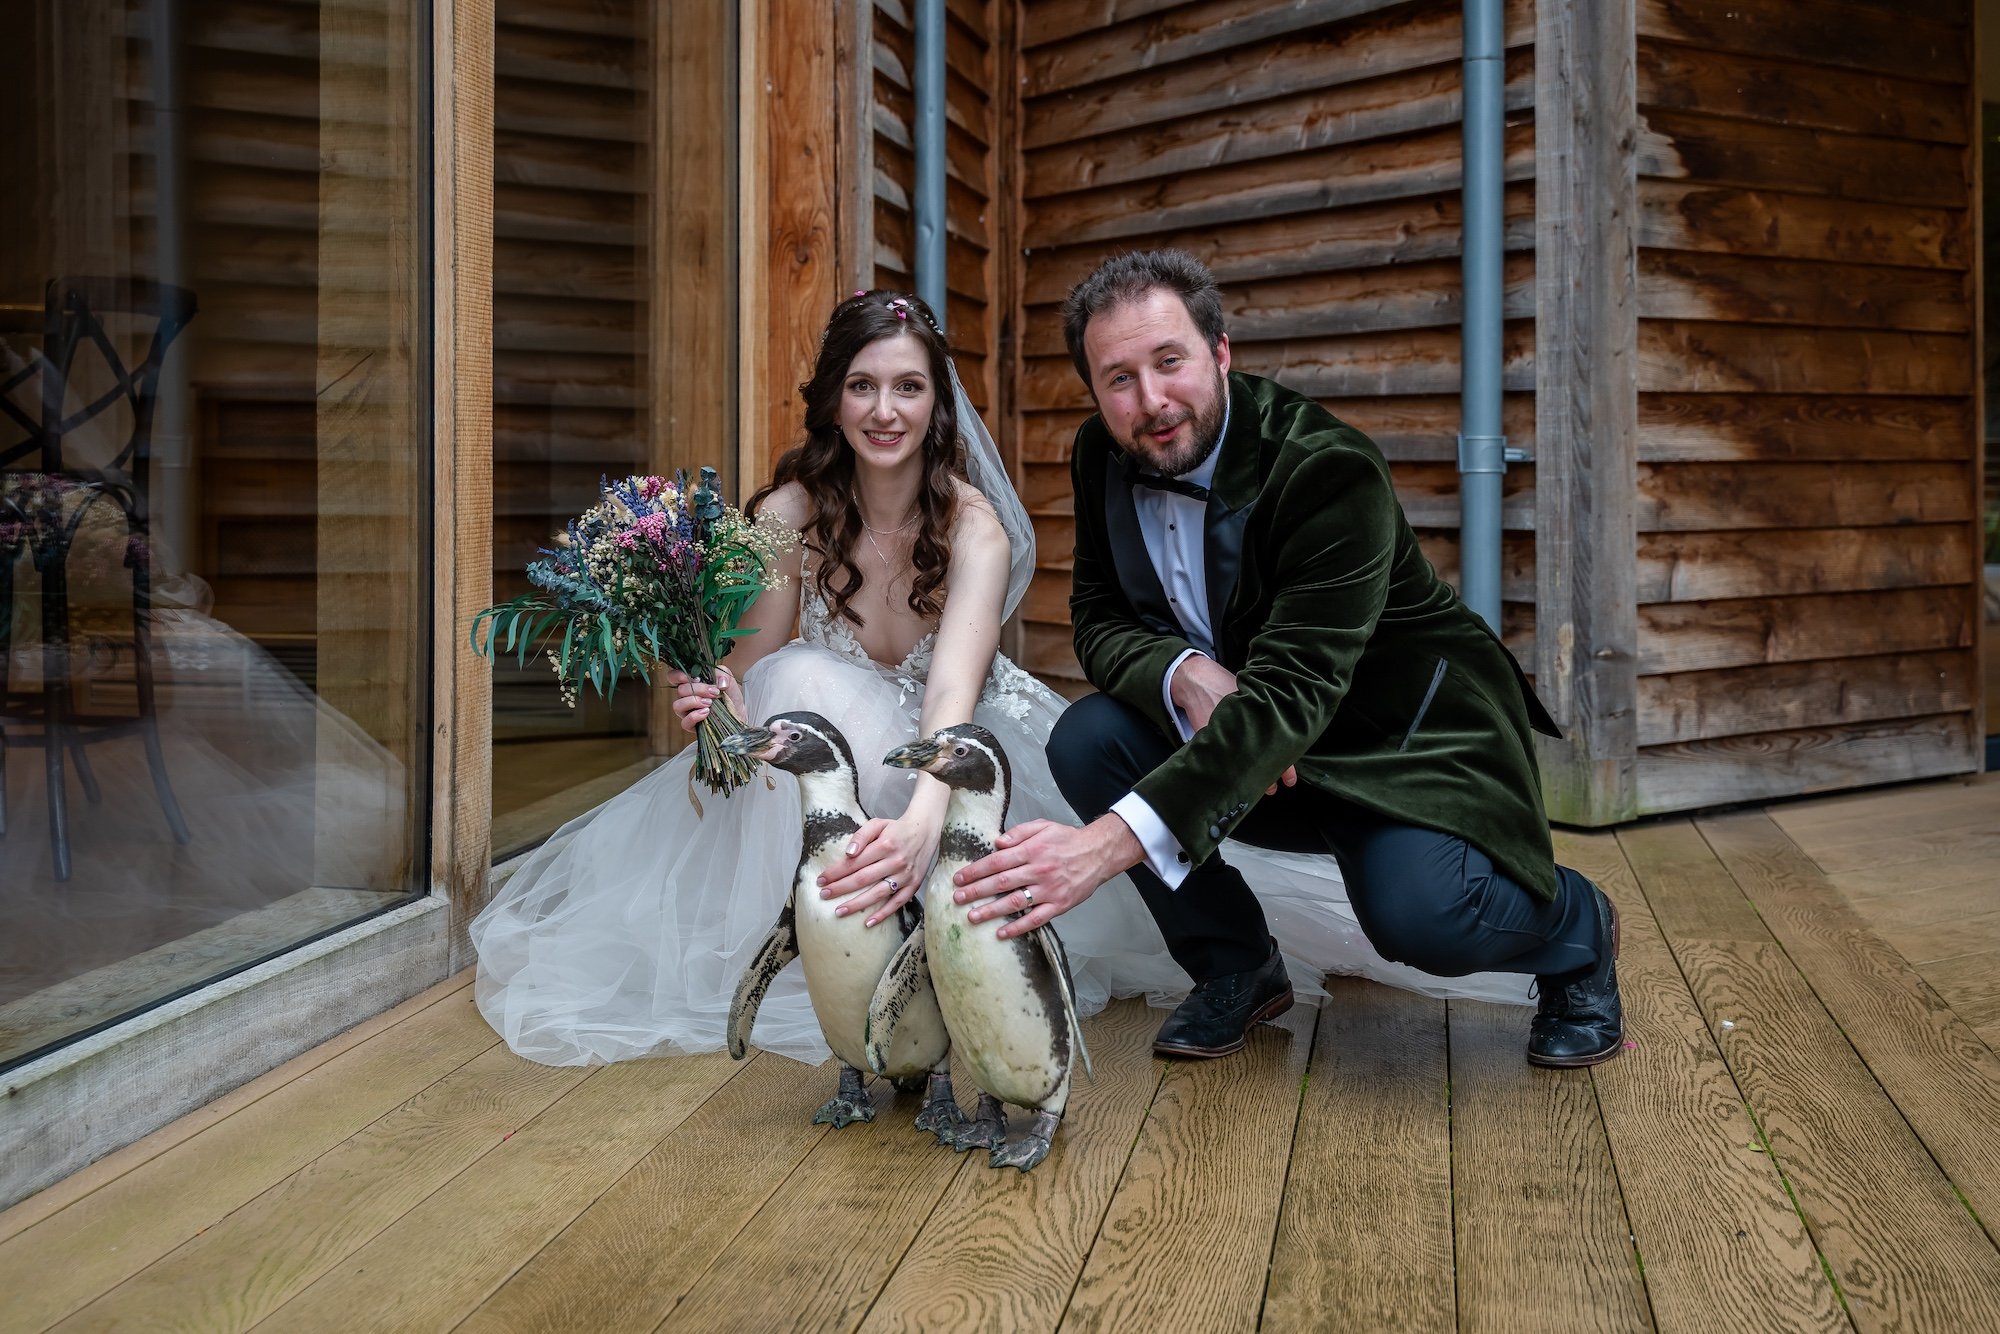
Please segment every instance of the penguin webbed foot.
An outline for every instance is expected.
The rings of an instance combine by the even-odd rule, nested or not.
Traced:
[[[1060,1124],[1061,1118],[1059,1114],[1041,1111],[1036,1113],[1028,1133],[1016,1142],[995,1147],[989,1155],[989,1166],[996,1168],[1015,1167],[1024,1173],[1039,1164],[1051,1151],[1054,1135]]]
[[[875,1115],[875,1107],[865,1088],[861,1072],[852,1066],[842,1066],[838,1093],[819,1109],[813,1117],[813,1124],[830,1124],[836,1131],[856,1122],[871,1122]]]
[[[955,1151],[962,1152],[975,1148],[997,1149],[1006,1143],[1006,1118],[1003,1105],[999,1099],[982,1092],[979,1098],[974,1118],[954,1131],[947,1142]]]
[[[968,1124],[968,1119],[957,1103],[949,1074],[944,1072],[932,1072],[925,1079],[927,1091],[924,1105],[915,1119],[914,1125],[918,1131],[932,1134],[942,1145],[953,1146],[956,1133]]]

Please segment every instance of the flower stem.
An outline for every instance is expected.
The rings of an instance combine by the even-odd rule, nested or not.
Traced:
[[[696,739],[698,750],[695,774],[714,792],[725,794],[747,783],[756,772],[759,762],[746,756],[732,755],[721,748],[723,738],[744,730],[746,726],[734,714],[726,696],[719,696],[710,704],[707,717],[696,727]]]

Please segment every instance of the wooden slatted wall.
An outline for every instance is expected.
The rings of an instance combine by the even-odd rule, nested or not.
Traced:
[[[1006,87],[1002,79],[1001,12],[1013,0],[948,0],[946,46],[948,335],[967,394],[990,420],[998,400],[1000,317],[1006,303],[998,298],[1001,263],[995,247],[1001,222],[996,148]],[[861,17],[872,25],[867,52],[872,78],[864,110],[869,118],[867,180],[872,188],[872,203],[856,222],[871,229],[866,241],[856,237],[859,255],[872,255],[874,286],[914,290],[914,231],[910,209],[914,184],[913,18],[908,0],[875,0]]]
[[[1976,768],[1976,383],[1972,154],[1976,147],[1969,2],[1950,0],[1924,6],[1830,0],[1637,0],[1639,265],[1638,686],[1636,796],[1640,811],[1665,810]]]
[[[647,462],[643,332],[646,327],[644,236],[652,175],[644,62],[651,5],[644,0],[497,0],[495,8],[494,499],[496,592],[503,597],[523,591],[522,568],[563,519],[592,504],[601,475],[635,472]]]
[[[1026,664],[1069,691],[1081,689],[1070,643],[1068,554],[1074,545],[1067,453],[1090,403],[1063,350],[1057,307],[1066,290],[1109,253],[1171,243],[1207,261],[1223,286],[1236,366],[1310,394],[1371,435],[1391,460],[1402,500],[1431,560],[1456,579],[1458,513],[1455,435],[1459,418],[1460,0],[1025,0],[1020,41],[1023,263],[1018,418],[1024,493],[1039,525],[1041,569],[1027,608]],[[1534,12],[1532,0],[1511,0],[1507,13],[1506,427],[1511,443],[1531,445],[1534,428]],[[1534,470],[1516,465],[1506,481],[1505,637],[1525,663],[1533,664]]]

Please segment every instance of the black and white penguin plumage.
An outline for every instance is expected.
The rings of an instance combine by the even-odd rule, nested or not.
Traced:
[[[732,752],[758,759],[798,777],[803,819],[803,846],[788,902],[737,986],[730,1013],[727,1044],[733,1058],[745,1057],[756,1013],[775,976],[794,958],[801,959],[813,1008],[827,1043],[842,1064],[838,1093],[813,1118],[838,1128],[873,1118],[875,1109],[863,1086],[869,1008],[884,972],[909,938],[922,938],[920,913],[906,907],[896,921],[869,928],[864,913],[837,916],[837,902],[820,897],[818,875],[839,859],[867,816],[859,802],[856,766],[847,741],[829,721],[815,713],[800,711],[773,715],[762,728],[745,729],[722,743]],[[895,1036],[873,1067],[906,1093],[924,1087],[927,1097],[915,1125],[945,1140],[965,1120],[953,1096],[949,1071],[949,1038],[927,976],[913,985]]]
[[[1068,1100],[1076,1058],[1089,1070],[1068,964],[1058,937],[1047,925],[1021,938],[999,939],[1000,920],[969,921],[971,906],[954,903],[954,874],[995,850],[1010,798],[1011,772],[1005,752],[990,731],[963,723],[891,752],[884,763],[930,773],[953,788],[937,859],[923,889],[929,975],[955,1050],[983,1089],[974,1121],[949,1139],[956,1148],[988,1147],[991,1166],[1031,1169],[1047,1155]],[[871,1012],[871,1039],[892,1023],[906,969],[892,965]],[[1029,1133],[1017,1143],[1007,1144],[1003,1102],[1035,1110]]]

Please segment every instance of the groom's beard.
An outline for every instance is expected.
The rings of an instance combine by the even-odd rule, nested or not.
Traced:
[[[1219,447],[1225,409],[1227,384],[1219,367],[1215,376],[1214,391],[1206,404],[1194,409],[1183,408],[1135,422],[1131,439],[1123,442],[1124,447],[1163,473],[1172,476],[1183,475],[1202,465]],[[1175,426],[1192,419],[1193,425],[1181,443],[1164,454],[1138,443],[1150,433]]]

